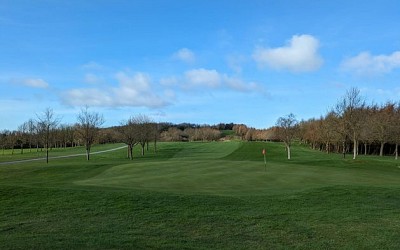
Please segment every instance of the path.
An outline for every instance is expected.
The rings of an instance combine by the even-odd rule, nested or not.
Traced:
[[[21,163],[37,161],[44,160],[46,160],[45,156],[41,158],[38,158],[22,160],[7,162],[0,162],[0,165],[8,165]],[[81,153],[79,154],[68,155],[62,156],[57,156],[49,157],[49,160],[52,159],[68,158],[82,156],[86,156],[86,153]],[[90,155],[100,154],[113,151],[119,150],[127,147],[126,145],[120,147],[106,150],[98,151],[90,153]]]

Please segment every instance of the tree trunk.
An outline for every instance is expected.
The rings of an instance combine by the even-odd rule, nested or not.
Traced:
[[[86,156],[88,162],[90,159],[90,148],[86,148]]]
[[[385,142],[381,142],[380,149],[380,155],[382,158],[383,155]]]
[[[286,146],[287,150],[288,160],[292,159],[291,158],[291,153],[290,146]]]
[[[358,148],[357,145],[358,144],[356,139],[354,139],[353,142],[353,159],[356,159],[357,153]]]
[[[364,155],[367,155],[367,143],[364,143]]]
[[[395,159],[398,160],[398,143],[396,143],[395,148]]]
[[[133,160],[133,146],[134,145],[130,144],[128,146],[128,158],[131,160]]]
[[[342,144],[343,148],[342,150],[343,156],[344,159],[346,156],[346,143],[347,142],[343,141],[343,146]]]
[[[49,161],[49,150],[47,145],[46,150],[46,163],[50,162]]]

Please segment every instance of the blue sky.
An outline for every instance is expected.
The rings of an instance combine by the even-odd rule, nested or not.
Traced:
[[[75,123],[78,111],[85,105],[105,116],[106,126],[116,125],[134,114],[145,114],[159,122],[214,124],[221,122],[244,123],[255,128],[266,128],[274,125],[279,116],[294,113],[298,119],[307,119],[325,114],[350,87],[358,87],[368,102],[382,103],[388,100],[400,101],[400,1],[256,1],[226,1],[110,0],[87,1],[25,0],[1,0],[0,8],[0,129],[15,129],[24,122],[51,107],[64,123]]]

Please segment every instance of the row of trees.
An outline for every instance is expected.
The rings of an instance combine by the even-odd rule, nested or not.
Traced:
[[[4,155],[4,150],[7,148],[11,148],[13,154],[15,148],[19,147],[22,155],[25,148],[29,148],[30,152],[35,148],[37,152],[45,150],[47,163],[49,159],[49,151],[55,147],[63,147],[79,145],[83,144],[85,147],[87,160],[89,160],[91,146],[96,141],[99,128],[104,122],[103,116],[98,113],[89,111],[87,106],[81,110],[77,117],[77,123],[73,125],[60,124],[61,118],[57,116],[51,108],[47,108],[43,113],[37,115],[36,119],[30,119],[19,126],[17,130],[13,131],[9,131],[7,130],[0,132],[0,144]]]
[[[121,126],[115,128],[119,133],[120,141],[124,142],[128,147],[128,152],[127,156],[129,159],[133,159],[133,150],[134,146],[139,144],[141,147],[141,151],[142,157],[145,153],[145,148],[147,145],[147,151],[149,148],[149,142],[154,142],[154,150],[157,151],[157,142],[159,138],[159,127],[157,123],[151,121],[151,119],[144,115],[140,115],[131,117],[126,121],[121,123]]]
[[[380,105],[376,104],[367,104],[360,96],[359,90],[351,88],[336,106],[323,117],[302,122],[300,123],[301,139],[309,144],[314,148],[324,150],[328,153],[332,151],[342,152],[344,157],[347,152],[352,151],[354,160],[360,153],[367,154],[378,154],[382,156],[385,154],[394,154],[396,159],[398,159],[398,146],[400,142],[400,103],[388,102]]]
[[[141,149],[141,154],[145,155],[145,149],[149,150],[149,143],[153,142],[155,151],[157,151],[157,140],[170,141],[211,141],[221,139],[221,132],[217,128],[225,129],[233,127],[233,124],[220,124],[212,126],[202,126],[188,123],[175,125],[168,123],[155,123],[149,117],[142,115],[132,116],[128,120],[121,122],[119,126],[107,128],[100,128],[104,121],[103,116],[96,112],[92,112],[86,107],[81,110],[77,117],[77,122],[72,125],[61,124],[61,119],[49,108],[42,113],[37,115],[36,119],[31,119],[18,127],[18,130],[12,131],[4,131],[0,132],[0,145],[3,150],[3,155],[6,148],[10,148],[14,154],[14,148],[19,148],[22,154],[27,147],[31,153],[35,147],[37,152],[45,150],[46,154],[46,161],[48,162],[50,149],[58,147],[70,147],[84,145],[87,159],[89,161],[91,148],[94,143],[124,142],[127,146],[127,157],[133,160],[133,150],[136,145],[140,145]]]
[[[367,104],[357,88],[351,88],[344,96],[340,98],[335,106],[329,110],[326,115],[317,119],[312,119],[305,121],[298,121],[295,116],[291,114],[278,118],[275,126],[264,130],[250,128],[243,124],[234,125],[233,130],[237,136],[243,140],[252,141],[258,140],[281,141],[284,143],[289,159],[291,158],[291,144],[296,140],[302,143],[306,143],[315,149],[323,150],[329,153],[331,152],[342,153],[345,158],[347,153],[352,153],[354,160],[360,154],[377,154],[381,156],[389,154],[394,155],[398,160],[398,149],[400,141],[400,103],[388,102],[380,105],[376,104]]]
[[[215,141],[220,139],[222,135],[221,131],[217,129],[213,128],[209,126],[201,126],[199,127],[194,127],[196,128],[189,127],[182,130],[176,127],[171,127],[161,133],[161,140],[164,141]]]
[[[400,141],[400,103],[388,102],[380,105],[376,104],[367,104],[357,88],[351,88],[326,115],[317,119],[312,119],[305,121],[298,122],[293,114],[278,119],[275,127],[269,129],[270,133],[266,139],[279,140],[284,142],[290,160],[290,146],[293,140],[297,139],[301,142],[309,144],[312,148],[326,151],[328,153],[333,152],[342,153],[344,157],[351,152],[354,160],[361,153],[366,154],[378,154],[382,156],[385,154],[393,154],[398,160],[398,149]]]

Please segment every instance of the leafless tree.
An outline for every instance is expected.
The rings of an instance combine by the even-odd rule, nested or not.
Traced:
[[[236,135],[240,136],[240,137],[243,141],[245,138],[245,136],[248,130],[248,127],[247,126],[243,124],[238,124],[240,125],[235,125],[233,126],[233,130],[236,134]]]
[[[90,112],[88,107],[87,106],[84,108],[82,108],[80,113],[78,114],[77,119],[78,124],[77,125],[78,129],[77,131],[80,135],[84,142],[86,153],[86,157],[89,162],[90,156],[90,151],[92,146],[95,141],[100,126],[104,123],[104,119],[102,115],[96,112]]]
[[[4,156],[5,152],[5,148],[7,147],[7,142],[8,138],[7,138],[10,132],[8,130],[4,130],[0,132],[0,145],[2,149],[2,153]]]
[[[175,127],[169,127],[168,130],[161,133],[161,140],[164,141],[181,141],[184,134],[185,133],[181,130]]]
[[[375,138],[378,143],[379,141],[380,145],[379,155],[383,157],[384,151],[384,146],[393,139],[393,133],[396,132],[392,130],[393,124],[392,120],[394,119],[395,115],[395,104],[389,102],[384,105],[380,107],[374,107],[372,113],[371,111],[368,119],[371,123],[371,127],[370,129],[372,133],[371,137]]]
[[[358,147],[362,124],[362,120],[363,110],[365,106],[365,102],[363,98],[362,98],[360,94],[360,90],[356,88],[352,88],[347,91],[345,96],[340,99],[336,107],[336,111],[342,124],[340,126],[343,130],[342,132],[351,138],[353,143],[353,159],[356,159],[358,152]]]
[[[298,122],[295,117],[292,113],[288,115],[287,116],[278,118],[276,125],[278,128],[278,138],[284,142],[287,152],[288,158],[290,161],[291,157],[291,148],[292,142],[296,134],[298,126]]]
[[[145,153],[145,148],[147,144],[147,150],[149,150],[149,143],[153,141],[154,143],[154,149],[156,152],[156,143],[159,137],[158,125],[156,123],[152,122],[150,118],[145,115],[138,115],[130,117],[127,121],[121,123],[119,130],[121,134],[123,142],[128,145],[128,158],[133,159],[133,154],[132,152],[135,145],[139,144],[141,147],[141,151],[142,157]]]
[[[149,140],[153,140],[154,146],[154,152],[157,153],[157,143],[160,137],[159,124],[154,122],[150,124],[151,130],[151,132]]]
[[[121,125],[118,129],[118,130],[121,134],[121,138],[124,143],[128,146],[127,150],[128,154],[127,153],[128,158],[132,160],[133,158],[133,147],[139,143],[139,127],[134,117],[130,117],[127,121],[121,123]]]
[[[26,123],[28,133],[28,137],[29,149],[31,153],[32,151],[32,146],[34,139],[36,136],[35,132],[36,130],[36,123],[33,119],[29,119]]]
[[[37,125],[41,135],[42,141],[43,144],[46,150],[46,163],[48,163],[49,159],[49,150],[51,146],[51,135],[52,131],[56,128],[60,121],[60,119],[55,116],[54,112],[51,108],[47,108],[41,115],[37,115],[38,119],[38,121]]]
[[[391,131],[393,132],[393,141],[395,145],[395,159],[398,160],[398,156],[399,154],[398,149],[399,151],[400,135],[400,103],[398,103],[395,105],[394,116],[392,120],[392,127]]]
[[[16,134],[17,136],[17,143],[19,144],[21,152],[22,155],[24,151],[24,144],[26,143],[27,139],[27,134],[28,128],[27,123],[24,123],[19,126],[18,125],[18,130]]]
[[[145,147],[147,143],[153,139],[153,127],[152,125],[153,123],[150,118],[145,115],[137,115],[134,119],[138,129],[138,139],[139,143],[141,146],[141,153],[143,157],[145,153]]]

